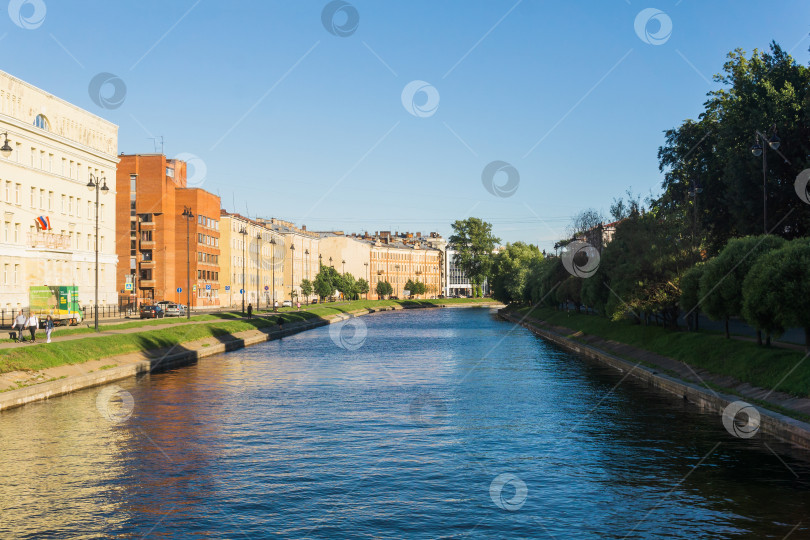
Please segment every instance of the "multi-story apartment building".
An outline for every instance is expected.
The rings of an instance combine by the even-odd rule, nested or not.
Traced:
[[[121,262],[116,279],[121,305],[134,307],[143,303],[151,304],[163,300],[187,304],[193,307],[219,306],[220,198],[201,189],[187,187],[186,162],[170,159],[161,154],[121,155],[117,172],[117,200],[120,210],[116,219],[117,228],[116,249]],[[188,218],[187,207],[192,214]]]
[[[319,234],[307,230],[305,225],[298,229],[293,223],[274,218],[264,219],[259,218],[258,222],[263,224],[283,239],[283,243],[275,248],[281,248],[283,253],[284,286],[279,298],[305,302],[310,298],[302,297],[300,285],[303,279],[314,280],[318,272],[319,258],[322,254],[320,249]]]
[[[426,285],[425,297],[435,297],[442,293],[442,251],[416,239],[407,233],[402,236],[391,236],[389,231],[381,231],[372,242],[370,266],[371,282],[371,298],[380,299],[376,293],[376,284],[381,281],[387,281],[393,286],[393,295],[402,298],[407,280],[420,281]]]
[[[247,218],[237,213],[230,213],[221,209],[221,260],[220,287],[225,290],[220,294],[221,305],[239,307],[250,304],[256,308],[272,307],[274,301],[281,303],[285,297],[284,270],[286,253],[284,236],[264,223]]]
[[[77,285],[80,304],[88,307],[95,302],[96,189],[87,190],[91,177],[106,183],[108,191],[99,190],[98,223],[99,265],[98,270],[99,304],[112,304],[116,302],[115,276],[117,259],[115,248],[115,220],[116,210],[115,179],[118,126],[6,73],[0,72],[0,143],[3,147],[0,159],[0,309],[13,310],[28,306],[30,286]]]

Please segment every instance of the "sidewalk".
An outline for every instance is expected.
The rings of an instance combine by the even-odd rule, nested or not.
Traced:
[[[64,336],[60,336],[60,328],[54,329],[51,336],[53,345],[66,341],[70,341],[78,339],[85,339],[120,334],[136,333],[153,330],[161,330],[184,325],[205,324],[210,324],[219,322],[215,320],[197,321],[189,321],[185,319],[179,319],[178,322],[169,324],[145,324],[142,326],[123,329],[104,329],[97,333],[95,332],[81,333]],[[9,343],[0,343],[0,349],[6,349],[20,347],[24,347],[34,345],[29,341],[22,343],[11,342]],[[46,337],[44,329],[40,328],[37,332],[37,340],[36,345],[45,344]],[[242,318],[220,319],[220,321],[225,322],[247,320],[247,317]],[[121,324],[128,322],[137,322],[134,320],[124,320]],[[3,329],[3,332],[10,332],[12,329]],[[27,329],[23,336],[29,337]]]
[[[695,369],[686,363],[629,345],[574,331],[570,328],[549,324],[536,318],[528,317],[524,322],[591,346],[632,362],[640,362],[649,366],[656,367],[685,381],[702,386],[709,392],[716,394],[716,390],[706,384],[708,382],[730,391],[750,400],[757,400],[802,414],[810,415],[810,398],[801,398],[784,393],[758,387],[738,380],[730,376],[718,375],[700,368]]]

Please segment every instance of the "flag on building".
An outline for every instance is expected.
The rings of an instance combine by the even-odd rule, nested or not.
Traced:
[[[45,216],[39,216],[39,217],[35,219],[37,226],[40,230],[50,230],[51,228],[49,217]]]

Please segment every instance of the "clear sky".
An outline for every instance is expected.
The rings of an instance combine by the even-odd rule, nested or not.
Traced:
[[[12,0],[0,24],[3,70],[119,124],[119,152],[144,153],[156,151],[151,137],[163,137],[168,157],[193,156],[194,183],[220,195],[225,210],[290,220],[314,230],[450,232],[450,221],[474,215],[490,221],[503,242],[521,240],[549,249],[577,211],[592,206],[607,215],[612,198],[632,187],[635,192],[658,193],[661,180],[656,155],[666,129],[698,115],[729,50],[764,48],[774,39],[802,63],[808,64],[810,4],[807,0],[765,1],[722,0],[461,1],[354,0],[340,4],[310,0],[218,2],[211,0],[116,1]],[[484,169],[497,160],[494,186],[488,192],[481,178]],[[101,72],[117,76],[97,91],[90,84]]]

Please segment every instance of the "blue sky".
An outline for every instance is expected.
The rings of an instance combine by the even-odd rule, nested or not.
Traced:
[[[504,1],[353,1],[332,20],[340,28],[353,7],[360,19],[355,31],[342,38],[327,31],[321,19],[327,1],[97,1],[13,0],[0,25],[4,55],[2,69],[120,125],[119,152],[154,152],[152,137],[164,136],[167,156],[198,155],[201,186],[221,196],[224,209],[289,219],[312,229],[438,231],[449,235],[451,221],[473,215],[489,220],[503,241],[522,240],[550,248],[577,211],[592,206],[607,215],[611,199],[627,190],[658,193],[661,178],[655,157],[665,130],[697,115],[728,52],[738,47],[750,51],[776,40],[804,65],[808,62],[810,3],[803,0],[777,2],[680,0]],[[508,198],[491,194],[482,183],[483,167],[496,160],[510,164],[519,175],[519,188]],[[90,80],[104,72],[116,75],[127,86],[124,101],[112,109],[99,106],[88,91]],[[402,90],[415,79],[430,84],[438,95],[438,106],[416,116],[403,107]],[[665,14],[642,27],[654,37],[660,33],[660,21],[669,18],[673,30],[657,45],[644,42],[634,29],[635,18],[646,7]],[[415,111],[425,108],[426,93],[415,94]],[[114,89],[108,84],[101,91],[109,98]],[[496,185],[506,181],[505,173],[496,177]]]

